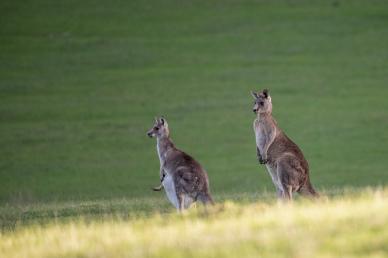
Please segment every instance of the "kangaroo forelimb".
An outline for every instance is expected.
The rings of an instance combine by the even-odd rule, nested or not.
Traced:
[[[163,187],[163,184],[162,184],[166,175],[164,170],[163,169],[162,167],[160,171],[161,175],[161,180],[160,178],[161,184],[159,186],[155,187],[152,188],[153,191],[161,191]]]
[[[265,159],[264,161],[261,155],[260,151],[258,147],[256,147],[257,155],[258,160],[260,164],[266,164],[267,162]]]
[[[163,186],[161,183],[159,186],[155,187],[152,188],[153,191],[161,191],[163,187]]]

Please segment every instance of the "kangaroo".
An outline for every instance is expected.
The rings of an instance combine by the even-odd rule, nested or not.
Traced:
[[[265,89],[261,92],[251,92],[255,100],[254,103],[253,111],[257,116],[253,123],[256,141],[257,156],[260,164],[265,164],[268,171],[276,188],[278,197],[282,199],[291,200],[293,192],[297,192],[303,195],[314,197],[320,196],[314,189],[310,182],[309,175],[309,167],[308,163],[299,147],[279,128],[276,121],[272,116],[272,101],[267,89]]]
[[[179,211],[189,208],[191,204],[199,200],[205,205],[214,203],[210,193],[208,176],[207,173],[196,160],[184,152],[176,148],[169,135],[170,135],[168,125],[166,119],[162,118],[155,118],[155,125],[146,133],[150,137],[156,137],[157,141],[157,151],[160,162],[160,176],[161,186],[153,188],[157,191],[164,188],[167,196],[169,200],[175,207]]]

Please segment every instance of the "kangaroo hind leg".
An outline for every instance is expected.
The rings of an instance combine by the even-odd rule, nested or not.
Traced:
[[[295,169],[288,165],[287,162],[283,161],[279,163],[277,167],[278,184],[278,187],[282,189],[278,189],[278,194],[280,191],[281,198],[287,201],[293,200],[292,199],[293,187],[292,180],[291,176],[296,172],[291,170]]]

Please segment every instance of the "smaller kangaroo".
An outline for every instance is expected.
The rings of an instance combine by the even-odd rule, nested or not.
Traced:
[[[161,186],[153,188],[155,191],[159,191],[163,187],[169,200],[176,208],[179,211],[189,208],[191,204],[199,200],[204,204],[214,204],[213,200],[210,194],[209,182],[207,173],[196,160],[184,152],[176,148],[169,136],[170,135],[167,121],[163,118],[155,118],[155,125],[146,133],[150,137],[156,137],[157,141],[157,150],[160,162],[160,174]]]
[[[319,196],[310,183],[309,174],[309,166],[300,149],[278,126],[275,120],[272,116],[272,102],[267,89],[257,93],[251,92],[255,100],[253,110],[257,117],[254,121],[253,126],[255,132],[257,156],[259,160],[260,164],[265,164],[268,171],[276,188],[277,192],[279,198],[291,200],[293,191],[305,195],[315,197]]]

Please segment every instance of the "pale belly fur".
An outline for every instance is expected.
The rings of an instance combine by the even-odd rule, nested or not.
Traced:
[[[179,204],[176,192],[174,181],[171,175],[167,174],[164,179],[162,183],[166,193],[167,197],[172,204],[178,209],[179,208]]]

